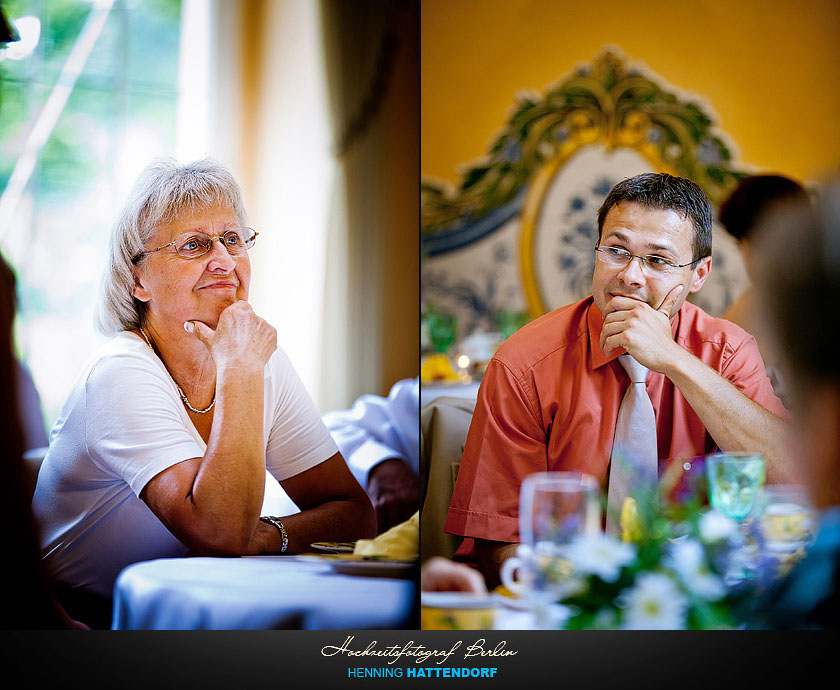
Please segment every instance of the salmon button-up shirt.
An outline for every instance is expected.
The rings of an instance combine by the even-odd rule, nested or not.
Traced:
[[[594,476],[605,490],[618,411],[630,379],[617,359],[626,350],[616,349],[608,357],[599,345],[604,319],[591,297],[553,311],[524,326],[501,346],[489,364],[481,384],[445,526],[449,534],[506,542],[519,542],[518,509],[520,484],[528,474],[544,471],[580,471]],[[788,416],[780,400],[775,396],[754,338],[735,324],[711,316],[686,301],[671,324],[676,342],[728,380],[756,403],[782,417]],[[717,447],[704,425],[674,384],[662,374],[650,371],[645,384],[655,410],[660,476],[672,459],[694,458],[714,451]]]

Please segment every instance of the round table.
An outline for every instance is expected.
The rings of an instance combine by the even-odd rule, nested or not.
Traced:
[[[245,629],[325,629],[330,630],[403,628],[410,624],[415,608],[416,584],[414,580],[337,574],[329,561],[307,556],[253,556],[236,558],[202,557],[153,560],[134,564],[124,569],[115,583],[112,629],[224,630]]]

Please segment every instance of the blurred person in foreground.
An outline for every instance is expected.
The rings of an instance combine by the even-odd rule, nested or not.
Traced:
[[[440,556],[434,556],[425,561],[421,568],[421,590],[426,591],[457,591],[478,594],[486,594],[487,590],[484,579],[478,571],[470,567],[450,560]]]
[[[349,541],[375,534],[375,511],[361,486],[355,481],[285,353],[277,346],[275,329],[255,313],[248,302],[251,267],[248,253],[259,234],[248,227],[239,186],[228,171],[210,158],[182,165],[172,161],[155,161],[141,173],[113,229],[98,314],[99,330],[112,337],[86,364],[51,431],[50,446],[39,476],[33,506],[41,526],[43,559],[66,609],[96,627],[109,627],[112,590],[119,571],[133,563],[157,558],[202,555],[294,554],[321,540]],[[288,516],[260,516],[268,471],[301,510]]]
[[[356,479],[367,491],[377,514],[378,529],[380,533],[409,519],[419,508],[419,378],[398,380],[391,388],[387,397],[370,394],[359,396],[350,409],[327,412],[321,416]]]
[[[819,514],[816,536],[804,558],[758,607],[752,627],[775,628],[840,628],[840,369],[833,320],[840,304],[840,181],[834,180],[812,206],[803,201],[779,210],[763,224],[757,246],[757,287],[765,296],[765,314],[773,354],[784,366],[787,373],[796,431],[795,454],[802,469],[811,499]]]
[[[607,530],[616,533],[626,499],[643,483],[655,483],[677,458],[692,458],[720,450],[760,452],[767,458],[767,482],[785,482],[794,472],[786,451],[787,413],[773,391],[754,338],[736,325],[710,316],[685,299],[702,288],[712,268],[711,205],[701,188],[692,181],[662,173],[644,173],[617,183],[599,208],[591,296],[537,318],[510,337],[494,355],[482,380],[445,527],[448,533],[475,539],[475,560],[491,587],[498,585],[500,564],[515,553],[518,540],[519,492],[523,478],[538,471],[578,471],[594,476],[608,498]],[[467,558],[469,545],[465,540],[455,556]]]
[[[729,306],[722,317],[740,326],[755,337],[776,393],[784,400],[785,394],[784,378],[778,367],[778,363],[770,359],[759,315],[763,296],[755,287],[755,255],[760,249],[756,244],[756,230],[764,218],[781,203],[797,200],[804,201],[808,198],[807,192],[800,184],[789,178],[779,175],[757,175],[744,178],[722,204],[718,214],[719,222],[737,242],[750,285]]]
[[[17,307],[15,274],[0,254],[0,380],[6,384],[4,395],[0,396],[0,434],[3,440],[0,461],[0,508],[4,524],[9,527],[4,546],[4,566],[0,572],[0,586],[5,595],[5,602],[0,611],[0,629],[84,629],[88,627],[71,620],[53,598],[40,558],[37,531],[30,505],[31,490],[23,457],[26,434],[21,419],[23,409],[20,404],[20,396],[11,391],[19,371],[17,359],[14,354],[13,325]]]

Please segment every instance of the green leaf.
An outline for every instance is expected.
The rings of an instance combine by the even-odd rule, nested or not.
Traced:
[[[467,171],[460,187],[462,191],[469,189],[482,180],[491,169],[491,166],[480,166],[471,168]]]

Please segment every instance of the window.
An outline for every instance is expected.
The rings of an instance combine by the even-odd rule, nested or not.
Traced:
[[[179,46],[181,42],[182,0],[4,0],[3,11],[22,37],[20,44],[10,44],[0,55],[0,249],[17,270],[19,311],[15,337],[22,359],[29,366],[41,395],[47,429],[52,425],[81,367],[102,339],[93,329],[93,315],[110,229],[131,184],[152,157],[176,153],[176,127],[179,102]]]

